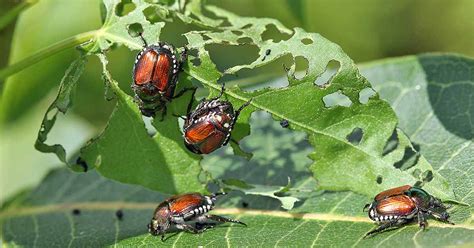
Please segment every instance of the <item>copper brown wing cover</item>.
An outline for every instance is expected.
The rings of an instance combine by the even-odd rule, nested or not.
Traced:
[[[379,201],[385,198],[397,195],[403,195],[405,191],[409,190],[412,186],[408,185],[404,185],[399,187],[390,189],[382,192],[376,195],[374,200],[377,201]]]
[[[175,214],[183,213],[191,210],[197,207],[202,205],[204,200],[202,195],[198,193],[190,193],[188,194],[180,195],[171,199],[170,203],[171,207],[171,212]]]
[[[387,198],[386,198],[378,202],[376,208],[377,212],[382,215],[408,215],[413,212],[416,208],[416,206],[412,200],[408,196],[402,195],[397,195],[399,196],[395,196]]]

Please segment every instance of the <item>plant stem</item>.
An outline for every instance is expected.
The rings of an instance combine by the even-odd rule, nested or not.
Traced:
[[[34,64],[63,50],[76,46],[89,40],[95,37],[96,31],[91,31],[76,35],[53,44],[20,61],[7,67],[0,70],[0,82],[6,78],[11,75],[16,73]]]
[[[25,1],[21,3],[14,7],[5,14],[4,15],[0,17],[0,30],[2,30],[16,18],[22,11],[35,4],[39,1],[37,0],[25,0]]]

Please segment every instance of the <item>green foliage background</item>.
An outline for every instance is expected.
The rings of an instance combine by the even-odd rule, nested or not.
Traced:
[[[360,236],[373,226],[363,214],[353,209],[369,200],[367,196],[351,193],[310,192],[316,186],[307,167],[312,162],[305,157],[311,150],[302,133],[285,133],[266,116],[261,116],[262,122],[252,121],[252,135],[243,141],[244,150],[254,152],[251,169],[239,175],[239,167],[249,166],[247,161],[233,155],[230,149],[204,159],[202,164],[207,173],[216,178],[227,179],[226,173],[233,172],[231,178],[240,178],[256,186],[258,194],[269,194],[284,203],[289,199],[272,194],[283,189],[262,188],[263,185],[287,185],[287,175],[293,176],[290,195],[306,200],[295,205],[294,213],[311,213],[307,217],[303,214],[289,224],[289,218],[279,215],[279,202],[269,198],[237,195],[223,203],[223,207],[234,207],[227,212],[255,225],[247,230],[225,227],[201,238],[181,234],[170,240],[178,244],[209,244],[223,242],[238,245],[259,245],[259,233],[272,232],[279,229],[266,227],[288,226],[279,236],[298,241],[300,245],[324,245],[360,242]],[[401,129],[421,148],[421,153],[439,174],[450,182],[458,200],[471,205],[467,207],[457,206],[454,219],[463,223],[449,231],[445,245],[457,242],[472,244],[472,170],[472,125],[465,121],[474,116],[474,110],[462,104],[454,109],[444,107],[472,101],[472,63],[470,59],[454,56],[421,56],[370,64],[362,68],[364,74],[385,100],[390,102],[400,120]],[[426,7],[423,1],[397,1],[383,7],[370,0],[356,4],[348,1],[327,2],[323,1],[243,1],[238,5],[231,1],[208,1],[244,16],[275,17],[288,27],[301,27],[319,33],[340,45],[348,55],[357,61],[428,51],[456,51],[473,56],[472,46],[466,43],[474,25],[469,15],[473,7],[470,1],[461,1],[440,7],[444,3],[438,2]],[[26,186],[33,186],[57,161],[53,156],[38,153],[32,147],[43,114],[53,98],[55,90],[70,62],[79,54],[71,49],[37,64],[9,78],[3,86],[0,109],[1,129],[1,201]],[[99,220],[111,223],[103,225],[104,236],[98,237],[96,244],[112,244],[118,239],[124,239],[121,245],[151,244],[155,243],[139,228],[161,196],[134,186],[125,186],[105,179],[105,190],[90,195],[68,185],[86,185],[92,180],[102,180],[96,175],[55,184],[62,185],[63,191],[80,195],[74,199],[64,199],[65,193],[56,193],[55,200],[48,199],[54,181],[58,174],[65,178],[68,171],[55,171],[50,174],[37,190],[15,198],[4,206],[7,211],[1,215],[12,229],[5,236],[5,240],[12,240],[10,233],[18,233],[14,229],[27,225],[62,220],[58,228],[65,230],[78,224],[69,212],[74,205],[36,217],[23,217],[23,212],[29,213],[28,206],[40,206],[51,203],[66,204],[80,202],[87,209]],[[2,32],[2,41],[11,37],[13,46],[8,50],[8,43],[1,47],[10,53],[10,62],[15,62],[54,42],[78,33],[100,28],[101,24],[97,1],[88,0],[80,3],[74,2],[41,1],[24,12],[18,20],[13,37],[11,26]],[[96,136],[103,129],[116,101],[104,101],[102,67],[98,59],[91,57],[79,82],[73,109],[64,118],[59,115],[59,121],[47,143],[63,143],[68,151],[76,151],[88,139]],[[212,60],[221,71],[234,65],[252,62],[259,55],[253,46],[240,47],[212,45],[208,47]],[[121,89],[130,94],[129,83],[132,64],[122,61],[133,61],[135,53],[122,46],[107,53],[107,67]],[[430,245],[431,239],[445,233],[445,226],[434,223],[430,233],[419,233],[415,226],[404,228],[409,230],[384,234],[360,245],[381,244],[412,239],[415,245]],[[291,65],[291,59],[283,57],[271,65],[239,72],[239,79],[253,76],[270,75],[249,83],[265,82],[285,75],[280,63]],[[117,200],[141,209],[128,232],[113,216]],[[179,46],[187,41],[177,34],[189,31],[178,24],[168,23],[161,37]],[[120,192],[140,193],[136,197],[110,196],[110,209],[97,209],[90,203],[110,193],[120,194]],[[36,238],[25,243],[23,238],[15,238],[13,242],[22,245],[35,245],[50,241],[54,238],[38,234]],[[243,210],[231,210],[244,202],[252,202],[251,208],[260,209],[267,212],[254,212]],[[331,235],[350,226],[349,239],[331,239]],[[280,144],[263,152],[255,144],[275,142],[272,137]],[[311,230],[308,239],[302,238],[295,230]],[[271,180],[260,180],[251,176],[266,172]],[[13,206],[26,210],[13,215],[7,210]],[[293,70],[305,69],[305,61],[297,61]],[[189,181],[178,187],[191,188],[197,186],[196,182]],[[361,193],[367,188],[357,182],[356,188],[349,188]],[[255,243],[243,238],[248,232],[255,236]],[[125,108],[132,105],[124,94],[122,103]],[[278,40],[279,32],[275,31],[265,34]],[[290,244],[283,240],[268,244],[285,246]],[[71,233],[70,244],[78,245],[75,234]],[[198,163],[197,158],[189,157],[185,164]],[[91,158],[95,158],[96,148],[88,147]],[[273,131],[259,135],[258,127]],[[234,76],[224,76],[225,81],[236,81]],[[325,174],[317,167],[311,167],[316,174]],[[51,19],[39,18],[46,12],[50,13]],[[243,93],[236,90],[233,96],[246,97]],[[295,154],[290,158],[283,158],[277,154]],[[451,70],[459,71],[461,76],[452,75]],[[116,127],[119,134],[126,127]],[[105,176],[107,170],[100,168],[100,172]],[[168,137],[156,137],[159,142]],[[112,84],[112,91],[120,96]],[[144,185],[159,190],[156,186]],[[81,16],[77,20],[70,16]],[[413,113],[420,113],[414,119]],[[39,194],[42,190],[49,193]]]

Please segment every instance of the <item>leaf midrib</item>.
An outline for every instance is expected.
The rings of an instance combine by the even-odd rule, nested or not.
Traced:
[[[25,207],[7,209],[6,211],[0,212],[0,221],[21,216],[30,216],[49,213],[66,212],[71,211],[75,209],[103,211],[115,211],[119,209],[138,210],[149,210],[151,211],[156,208],[157,204],[156,202],[129,202],[118,201],[114,202],[85,202],[67,203]],[[251,216],[264,216],[281,218],[322,221],[332,222],[337,221],[367,223],[374,223],[368,217],[362,216],[352,216],[330,213],[296,213],[274,210],[261,210],[237,208],[217,208],[212,211],[217,214]],[[474,225],[462,224],[451,225],[432,221],[429,225],[442,228],[462,228],[472,230],[474,230]]]

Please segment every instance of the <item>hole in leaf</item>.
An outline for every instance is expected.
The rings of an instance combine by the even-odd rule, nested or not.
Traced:
[[[116,15],[121,17],[126,15],[131,12],[136,8],[135,4],[130,1],[132,0],[123,0],[118,4],[116,5],[115,12]]]
[[[228,85],[237,84],[246,91],[263,89],[264,88],[270,88],[277,89],[289,86],[286,70],[285,72],[283,65],[293,64],[293,56],[290,54],[286,54],[279,58],[272,61],[272,62],[256,68],[250,69],[243,69],[234,75],[226,74],[218,81],[231,83]],[[270,75],[269,72],[273,72]],[[238,75],[238,78],[235,76]]]
[[[251,44],[253,42],[251,38],[247,37],[242,37],[238,39],[237,38],[237,42],[241,44]]]
[[[421,170],[417,168],[412,172],[412,175],[416,178],[420,178],[421,174]]]
[[[247,24],[240,29],[247,29],[253,26],[252,24]]]
[[[302,56],[297,56],[295,59],[295,63],[296,65],[294,77],[297,79],[301,79],[308,74],[307,73],[309,67],[309,63],[307,59]]]
[[[153,123],[153,118],[144,116],[142,116],[143,121],[145,125],[145,127],[149,136],[150,137],[154,137],[156,135],[157,131],[155,127],[153,126],[152,121]]]
[[[152,25],[160,20],[160,16],[158,15],[157,10],[155,7],[151,6],[143,10],[143,13],[147,21],[149,21]]]
[[[327,65],[325,71],[315,80],[315,84],[320,87],[323,88],[324,88],[328,87],[333,78],[337,73],[340,67],[340,63],[339,62],[335,60],[331,60]]]
[[[376,179],[376,181],[379,185],[380,184],[383,182],[383,177],[380,175],[378,175]]]
[[[226,19],[223,19],[222,24],[221,22],[220,27],[229,27],[233,25]],[[212,18],[211,15],[210,17]],[[197,17],[196,19],[198,19]]]
[[[363,136],[363,130],[361,128],[357,127],[355,128],[354,128],[352,132],[346,136],[346,139],[351,143],[354,145],[359,145],[361,140],[362,140]]]
[[[231,45],[214,44],[206,46],[211,58],[215,63],[220,71],[225,71],[225,69],[238,65],[245,64],[249,64],[258,59],[258,48],[254,45],[246,44],[235,46],[237,45]]]
[[[128,26],[128,32],[131,37],[138,37],[140,33],[144,33],[142,32],[144,31],[142,25],[138,23],[134,23],[129,25]]]
[[[201,61],[199,57],[194,57],[191,61],[194,66],[198,66],[201,65]]]
[[[350,99],[339,90],[339,91],[333,93],[325,96],[323,97],[323,101],[326,107],[328,108],[336,106],[342,106],[347,107],[351,106],[352,102]]]
[[[399,141],[398,138],[397,130],[395,128],[391,135],[388,139],[383,150],[382,155],[383,156],[384,156],[395,150],[398,146]]]
[[[59,112],[60,111],[56,108],[52,109],[52,110],[47,112],[46,115],[46,119],[49,121],[53,120]]]
[[[414,187],[419,187],[420,188],[425,184],[421,181],[417,181],[414,185]]]
[[[433,177],[433,172],[430,170],[428,170],[422,173],[424,174],[420,175],[422,176],[422,181],[424,182],[428,182],[432,181]]]
[[[404,171],[412,167],[417,164],[420,154],[415,151],[410,147],[406,147],[405,149],[403,158],[399,161],[394,164],[394,167],[403,171]]]
[[[366,104],[372,96],[374,96],[376,93],[373,89],[368,87],[364,89],[359,92],[359,102],[363,104]]]
[[[232,30],[231,32],[236,35],[240,36],[244,33],[242,31],[236,30]]]
[[[279,31],[274,24],[270,24],[266,26],[266,30],[263,32],[261,36],[264,41],[271,40],[269,39],[273,40],[274,43],[279,42],[283,40],[287,40],[292,36],[287,34],[286,34]]]
[[[313,40],[309,38],[305,38],[301,40],[302,43],[306,45],[312,44],[313,42]]]

